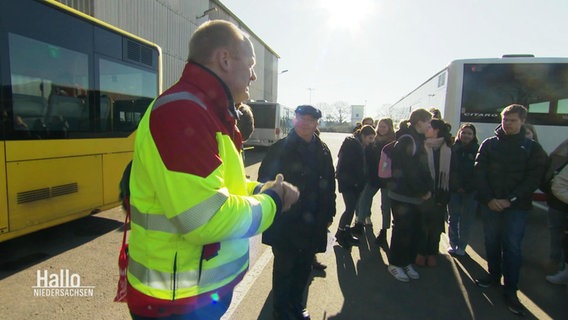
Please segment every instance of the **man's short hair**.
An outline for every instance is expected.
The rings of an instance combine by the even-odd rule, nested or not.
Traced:
[[[211,20],[200,25],[191,38],[189,42],[189,50],[188,61],[192,61],[201,64],[206,64],[209,60],[216,49],[226,47],[233,53],[238,52],[241,44],[247,37],[237,26],[230,22],[223,20]]]
[[[503,109],[501,113],[501,118],[502,118],[506,115],[513,114],[515,113],[519,115],[520,120],[525,120],[527,116],[527,109],[525,106],[518,104],[511,104]]]
[[[251,107],[243,103],[239,105],[238,110],[241,113],[237,122],[237,126],[242,136],[242,140],[245,141],[250,137],[254,130],[254,117]]]

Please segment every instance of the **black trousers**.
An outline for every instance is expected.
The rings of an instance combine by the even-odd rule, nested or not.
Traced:
[[[420,231],[420,210],[418,205],[401,202],[391,199],[391,205],[393,217],[393,226],[390,246],[389,263],[394,266],[404,267],[414,262],[417,254]]]
[[[434,201],[427,201],[421,205],[420,212],[420,219],[421,223],[420,228],[420,234],[418,242],[418,254],[426,256],[431,255],[436,255],[439,251],[440,236],[444,229],[444,220],[446,213],[446,206],[434,203]]]
[[[342,215],[340,219],[339,226],[340,228],[349,227],[351,224],[353,219],[357,204],[361,191],[359,190],[347,190],[342,192],[343,197],[345,205],[345,210]]]
[[[312,252],[308,252],[300,250],[286,251],[277,249],[273,247],[272,249],[274,256],[272,287],[273,292],[273,307],[275,312],[286,313],[291,307],[297,309],[304,309],[303,296],[308,283],[313,261],[315,254]]]

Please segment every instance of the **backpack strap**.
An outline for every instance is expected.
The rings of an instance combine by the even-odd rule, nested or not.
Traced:
[[[126,212],[125,220],[124,225],[123,239],[122,243],[122,247],[125,247],[126,243],[127,236],[127,232],[131,217],[131,208],[129,200],[129,196],[124,196],[123,200],[123,204],[125,208]]]
[[[405,137],[409,137],[412,141],[413,149],[412,156],[414,156],[416,154],[417,148],[414,138],[411,134],[403,134],[396,140],[399,141]]]

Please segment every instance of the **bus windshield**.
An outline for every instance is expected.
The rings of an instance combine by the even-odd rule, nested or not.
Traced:
[[[527,121],[536,125],[556,125],[565,124],[568,119],[568,63],[506,63],[496,64],[492,63],[482,64],[475,64],[464,64],[463,73],[462,112],[461,121],[466,122],[498,123],[500,119],[499,115],[503,107],[513,103],[518,103],[526,106],[529,112]]]
[[[277,114],[276,109],[276,104],[268,104],[256,105],[251,103],[250,106],[253,112],[255,128],[263,129],[269,128],[274,129],[275,127]]]

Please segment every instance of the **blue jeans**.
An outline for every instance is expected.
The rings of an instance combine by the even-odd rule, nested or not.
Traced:
[[[568,215],[565,213],[549,206],[547,214],[548,226],[550,234],[550,260],[554,262],[559,264],[565,260],[563,256],[563,243],[564,231],[568,225]]]
[[[520,269],[522,260],[521,251],[521,247],[527,223],[528,211],[519,209],[507,209],[501,212],[496,212],[489,209],[486,205],[482,205],[483,215],[483,222],[485,237],[485,244],[489,273],[496,279],[500,279],[502,274],[504,278],[504,289],[506,294],[511,294],[516,293],[520,274]]]
[[[357,221],[362,222],[371,215],[371,208],[374,195],[378,192],[379,188],[366,184],[360,196],[359,200],[357,204]],[[391,208],[390,199],[388,196],[388,188],[381,188],[381,201],[382,223],[382,229],[386,229],[390,228],[391,222]]]
[[[465,250],[468,244],[470,230],[474,219],[477,203],[475,200],[475,193],[459,193],[451,193],[450,201],[448,205],[449,217],[449,236],[450,246],[455,249],[460,249]]]

